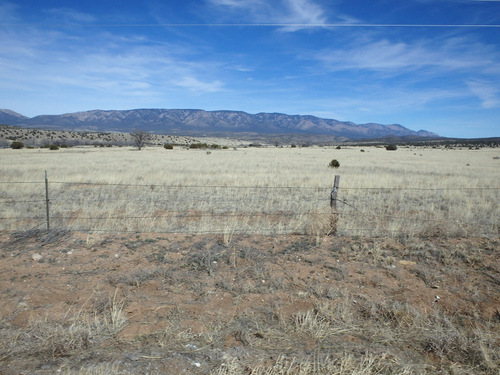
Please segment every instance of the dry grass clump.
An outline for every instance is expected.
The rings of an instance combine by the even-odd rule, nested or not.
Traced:
[[[73,370],[64,366],[57,372],[64,375],[114,375],[127,374],[128,372],[121,370],[118,364],[113,364],[104,363],[106,364],[101,364],[85,366],[77,370]]]
[[[267,364],[259,364],[249,370],[248,363],[234,358],[230,361],[222,364],[212,374],[240,375],[247,374],[423,374],[443,373],[464,374],[476,373],[493,374],[500,368],[500,356],[496,349],[499,342],[499,336],[493,333],[493,326],[469,328],[465,326],[456,319],[438,310],[428,315],[417,311],[409,305],[400,303],[380,304],[361,297],[361,300],[326,303],[322,304],[315,309],[299,313],[289,320],[281,320],[278,324],[282,330],[267,329],[262,322],[253,324],[259,331],[248,331],[246,344],[251,347],[265,348],[254,337],[258,334],[262,341],[280,341],[285,348],[289,345],[298,348],[300,342],[315,342],[315,349],[301,355],[291,352],[280,354],[277,359]],[[437,360],[433,363],[416,353],[424,353]],[[278,335],[274,338],[267,337],[274,333]]]
[[[334,358],[329,357],[319,358],[315,357],[311,360],[300,361],[295,358],[290,358],[285,355],[280,356],[273,365],[261,365],[251,371],[250,375],[307,375],[311,374],[326,375],[342,375],[346,374],[359,375],[380,374],[384,370],[384,366],[380,364],[381,359],[371,355],[364,356],[361,360],[353,358],[352,355],[346,354],[345,356]],[[238,375],[249,374],[235,359],[233,362],[224,365],[210,374],[217,375]],[[401,369],[390,373],[397,375],[415,374],[410,369]]]
[[[125,326],[126,320],[123,310],[124,302],[117,299],[116,293],[115,296],[103,300],[90,311],[81,310],[74,313],[69,312],[62,320],[55,320],[47,316],[43,318],[34,318],[29,321],[26,329],[13,328],[5,323],[2,328],[2,339],[0,343],[0,357],[2,361],[11,358],[20,358],[24,356],[59,357],[70,356],[97,347],[103,342],[111,338]]]

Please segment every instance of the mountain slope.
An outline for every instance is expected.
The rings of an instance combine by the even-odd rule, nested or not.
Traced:
[[[43,115],[29,118],[7,110],[2,110],[6,120],[0,122],[16,125],[20,124],[31,127],[72,130],[113,131],[127,132],[136,129],[140,129],[160,134],[212,135],[226,133],[289,134],[325,134],[350,139],[359,139],[389,136],[410,136],[433,137],[438,135],[424,130],[417,132],[408,129],[400,125],[384,125],[372,123],[358,125],[351,122],[344,122],[332,119],[325,119],[308,115],[289,115],[278,113],[263,113],[251,114],[241,111],[207,111],[196,109],[136,109],[134,110],[96,110],[58,115]]]
[[[18,113],[7,109],[0,109],[0,124],[16,125],[24,122],[28,120],[29,120],[29,118]]]

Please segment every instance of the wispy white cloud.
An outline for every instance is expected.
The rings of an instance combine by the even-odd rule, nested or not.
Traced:
[[[88,95],[110,97],[151,96],[164,96],[177,90],[199,95],[221,91],[225,83],[216,75],[219,68],[217,63],[201,56],[196,59],[193,49],[188,49],[183,45],[178,46],[172,43],[153,43],[145,37],[134,36],[130,37],[118,36],[108,33],[98,32],[82,37],[34,28],[6,31],[0,39],[0,68],[2,79],[1,87],[16,92],[33,92],[42,88],[54,92],[82,90]],[[194,77],[205,77],[200,79]]]
[[[271,2],[260,0],[206,0],[209,5],[218,9],[220,17],[228,18],[243,23],[257,23],[274,24],[282,27],[282,30],[289,31],[296,31],[301,29],[308,25],[321,26],[328,22],[326,11],[321,5],[312,0],[284,0]],[[354,20],[345,16],[339,15],[335,15],[337,20],[353,22]]]
[[[277,22],[281,22],[295,24],[322,24],[327,23],[324,10],[320,6],[309,0],[288,0],[285,4],[288,12],[284,14],[282,18],[278,16]]]
[[[196,93],[210,93],[222,91],[223,87],[223,83],[217,80],[210,82],[205,82],[201,81],[194,77],[186,76],[179,80],[173,82],[178,86],[188,89]]]
[[[360,86],[358,95],[333,95],[329,98],[320,99],[316,98],[313,100],[318,104],[317,108],[324,107],[318,113],[328,114],[330,108],[335,108],[336,113],[345,118],[350,114],[361,113],[366,113],[366,117],[405,112],[411,112],[420,111],[429,106],[439,106],[443,107],[443,103],[449,103],[450,100],[456,100],[468,98],[468,93],[450,89],[410,89],[393,87],[391,91],[382,86],[378,87],[375,85],[366,84]]]
[[[408,71],[426,68],[435,68],[441,70],[450,70],[483,68],[499,72],[497,66],[498,57],[496,52],[488,46],[461,38],[451,38],[446,40],[437,42],[433,41],[422,41],[410,43],[395,42],[385,39],[373,41],[361,42],[355,41],[348,46],[337,49],[326,50],[316,54],[316,58],[324,63],[329,70],[342,70],[357,69],[377,71],[395,74],[400,74]]]
[[[481,107],[487,109],[496,108],[500,108],[500,89],[498,85],[494,85],[490,82],[480,81],[468,81],[467,85],[472,94],[478,97],[481,101]]]

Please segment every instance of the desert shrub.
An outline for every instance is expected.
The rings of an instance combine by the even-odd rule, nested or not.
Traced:
[[[331,161],[328,166],[331,168],[339,168],[340,166],[340,162],[339,164],[338,160],[334,159],[332,160]]]
[[[56,145],[55,144],[51,144],[49,147],[50,150],[59,150],[59,147]]]
[[[391,145],[386,146],[386,150],[390,151],[394,151],[397,150],[397,145],[393,144],[389,144]]]
[[[341,146],[339,145],[335,148],[338,150],[342,149],[341,148]]]
[[[173,144],[164,144],[164,148],[168,150],[172,150],[174,148]]]
[[[68,144],[64,143],[63,143],[59,146],[62,148],[68,148],[69,147]]]
[[[10,147],[13,149],[20,149],[24,148],[24,143],[23,143],[19,141],[15,141],[11,143]]]

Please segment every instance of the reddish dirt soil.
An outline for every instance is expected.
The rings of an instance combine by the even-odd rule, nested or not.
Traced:
[[[0,234],[0,326],[5,334],[14,330],[29,331],[34,321],[62,321],[83,311],[98,311],[109,307],[110,301],[120,301],[127,322],[118,332],[88,348],[37,353],[20,353],[4,347],[0,355],[0,374],[51,374],[61,370],[74,371],[93,363],[111,363],[132,373],[194,373],[209,373],[231,359],[245,360],[249,367],[273,361],[283,352],[304,357],[319,349],[316,337],[284,343],[281,348],[273,346],[273,339],[269,338],[267,346],[256,341],[266,339],[250,318],[293,320],[298,313],[313,310],[322,302],[349,298],[360,304],[367,299],[374,305],[401,302],[427,315],[436,310],[474,322],[490,321],[498,330],[500,318],[500,284],[499,241],[495,239],[413,239],[401,242],[391,239],[372,239],[327,237],[318,239],[301,236],[236,236],[226,245],[222,236],[171,234],[97,234],[32,231],[33,232]],[[338,352],[362,347],[363,336],[346,333],[339,340]],[[176,324],[176,335],[171,344],[160,335]],[[429,366],[433,365],[432,352],[425,356]],[[227,328],[236,322],[239,329]],[[199,347],[201,336],[206,349]],[[491,333],[498,339],[499,331]]]

